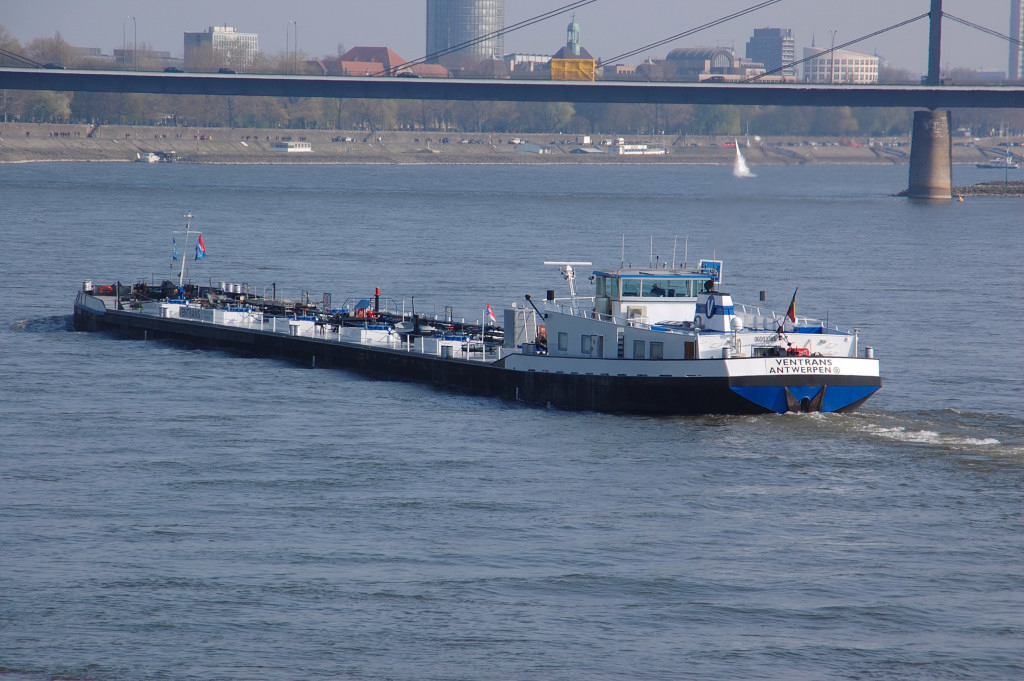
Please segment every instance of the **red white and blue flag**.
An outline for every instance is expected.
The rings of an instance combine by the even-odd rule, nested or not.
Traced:
[[[206,254],[205,244],[201,233],[197,239],[196,248],[195,260],[201,259],[206,257],[207,253]]]
[[[488,317],[490,318],[492,322],[496,322],[496,318],[491,307],[489,303],[488,303],[486,308]]]

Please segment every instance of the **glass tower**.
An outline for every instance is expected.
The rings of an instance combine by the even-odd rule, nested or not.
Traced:
[[[426,0],[426,53],[431,63],[452,62],[452,57],[470,60],[474,63],[493,58],[501,59],[504,55],[503,36],[496,35],[480,40],[484,36],[501,31],[504,27],[504,0]],[[449,54],[437,56],[438,53],[461,45],[457,50]],[[472,41],[478,41],[468,45]]]
[[[1024,51],[1019,43],[1024,37],[1024,2],[1020,0],[1011,0],[1010,37],[1017,43],[1011,42],[1009,48],[1008,78],[1012,80],[1019,80],[1024,79]]]

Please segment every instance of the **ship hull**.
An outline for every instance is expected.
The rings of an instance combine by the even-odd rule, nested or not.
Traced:
[[[739,414],[783,413],[789,411],[853,411],[881,386],[876,360],[843,358],[843,371],[825,374],[816,372],[768,374],[763,359],[691,360],[687,362],[664,361],[657,367],[658,375],[646,368],[627,376],[619,372],[624,360],[610,360],[586,365],[582,359],[574,368],[542,356],[526,358],[515,354],[496,361],[439,357],[396,348],[378,347],[320,337],[292,336],[265,330],[228,326],[107,309],[102,300],[81,292],[75,302],[74,325],[78,331],[106,332],[133,339],[170,341],[192,347],[215,348],[247,356],[283,359],[311,367],[349,370],[377,378],[425,383],[442,389],[564,409],[654,415]]]

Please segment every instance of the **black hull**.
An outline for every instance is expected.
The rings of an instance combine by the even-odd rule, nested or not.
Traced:
[[[514,371],[503,367],[503,361],[488,362],[446,358],[386,348],[372,348],[356,344],[256,330],[115,311],[100,311],[75,303],[74,328],[79,331],[106,332],[133,339],[169,341],[191,347],[218,349],[246,356],[285,359],[310,367],[350,370],[375,378],[423,383],[454,392],[499,398],[560,409],[653,415],[742,414],[763,414],[775,412],[739,395],[731,388],[751,383],[751,378],[619,376]],[[865,378],[851,377],[843,380],[851,385],[865,385]],[[793,377],[779,378],[778,385],[793,386]],[[866,397],[837,411],[851,411],[864,401]],[[771,379],[761,378],[757,385],[770,385]],[[875,387],[880,386],[880,379],[875,378]]]

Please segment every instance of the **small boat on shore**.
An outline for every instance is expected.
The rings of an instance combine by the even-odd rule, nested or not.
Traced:
[[[529,295],[505,308],[502,327],[487,304],[477,321],[456,321],[451,309],[433,318],[405,312],[404,305],[380,295],[351,298],[335,308],[327,294],[322,303],[261,297],[245,286],[223,282],[217,287],[184,284],[184,266],[180,282],[95,285],[88,279],[74,301],[74,326],[78,331],[104,331],[131,338],[160,339],[260,356],[291,359],[309,366],[353,370],[378,377],[421,382],[456,391],[572,410],[658,415],[722,413],[850,412],[881,388],[879,364],[871,347],[860,347],[859,333],[796,315],[796,293],[785,314],[737,303],[721,288],[722,261],[702,259],[696,267],[660,266],[591,270],[592,296],[578,292],[577,270],[590,262],[549,262],[568,284],[568,296],[558,298],[551,289],[539,305]]]
[[[976,164],[976,168],[995,169],[1019,169],[1020,165],[1014,161],[1011,155],[1008,154],[1004,157],[994,157],[985,162]]]

